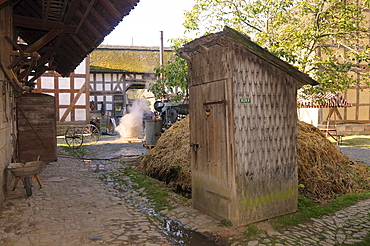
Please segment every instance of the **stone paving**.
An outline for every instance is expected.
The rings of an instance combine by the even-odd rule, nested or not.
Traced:
[[[116,191],[102,186],[102,182],[91,172],[84,165],[81,161],[71,158],[59,157],[58,162],[48,164],[40,175],[43,185],[41,190],[35,181],[32,188],[33,196],[26,198],[25,189],[19,184],[14,192],[9,192],[5,206],[0,215],[0,245],[39,245],[150,245],[170,245],[165,234],[159,231],[157,225],[144,214],[133,208],[116,196]]]
[[[171,241],[162,224],[152,217],[142,212],[138,205],[126,199],[122,199],[117,190],[103,184],[89,166],[101,166],[108,169],[117,168],[120,159],[110,160],[99,160],[85,163],[75,158],[60,156],[58,162],[48,164],[40,175],[43,185],[42,190],[35,181],[32,188],[34,194],[27,199],[24,187],[19,184],[15,191],[10,191],[4,208],[0,213],[0,245],[10,246],[17,245],[151,245],[217,245],[214,243],[199,243],[181,244]],[[170,211],[162,211],[163,216],[181,222],[185,227],[204,233],[210,233],[217,236],[227,236],[226,240],[231,243],[216,241],[221,245],[277,245],[319,245],[323,246],[349,244],[362,241],[370,230],[370,199],[366,199],[331,216],[324,216],[281,231],[275,231],[266,220],[256,225],[265,231],[252,238],[247,238],[243,234],[248,227],[231,228],[217,227],[220,221],[212,218],[190,207],[180,206]],[[95,151],[94,158],[112,158],[119,156],[147,153],[147,150],[138,143],[127,145],[109,145],[109,148],[95,146],[90,149]]]
[[[366,199],[361,201],[357,204],[337,212],[331,216],[324,216],[319,218],[313,219],[306,223],[299,224],[280,232],[273,230],[271,230],[257,239],[252,239],[242,244],[238,243],[234,245],[262,246],[263,245],[314,245],[329,246],[336,245],[351,244],[363,241],[364,237],[370,232],[370,199]]]

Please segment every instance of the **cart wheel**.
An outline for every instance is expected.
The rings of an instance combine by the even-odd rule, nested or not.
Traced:
[[[91,124],[87,124],[83,129],[82,132],[83,130],[84,141],[87,143],[91,143],[91,144],[95,143],[99,140],[100,136],[100,134],[99,130],[95,125]]]
[[[83,138],[83,134],[80,128],[74,127],[69,127],[66,132],[65,135],[65,140],[68,146],[74,148],[79,148],[82,144],[84,139]]]
[[[28,176],[25,176],[24,179],[25,187],[27,196],[29,197],[32,196],[32,191],[30,179]]]

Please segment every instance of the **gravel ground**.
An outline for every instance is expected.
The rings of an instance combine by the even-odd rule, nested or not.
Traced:
[[[348,156],[353,159],[353,160],[364,164],[370,166],[370,148],[364,147],[357,147],[341,146],[337,146],[337,149],[341,151],[344,154]]]

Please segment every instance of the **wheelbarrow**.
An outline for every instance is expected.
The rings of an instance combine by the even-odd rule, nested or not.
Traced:
[[[7,168],[15,177],[14,185],[12,190],[14,191],[20,179],[23,183],[26,190],[26,193],[29,198],[32,194],[32,190],[31,183],[34,177],[36,179],[41,189],[42,187],[41,181],[38,175],[42,170],[42,169],[45,165],[45,162],[41,161],[30,161],[32,162],[20,163],[11,163]]]

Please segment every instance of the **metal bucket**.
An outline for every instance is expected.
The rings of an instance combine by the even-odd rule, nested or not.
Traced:
[[[161,135],[162,131],[162,120],[160,119],[154,119],[150,120],[146,120],[145,123],[146,145],[156,145],[157,142]]]

